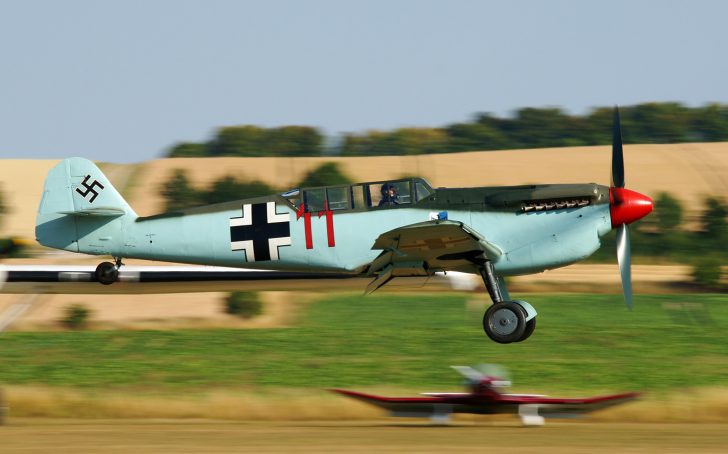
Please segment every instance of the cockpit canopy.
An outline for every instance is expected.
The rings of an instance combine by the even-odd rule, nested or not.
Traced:
[[[280,194],[297,207],[303,206],[305,212],[334,211],[348,210],[352,211],[409,206],[426,198],[435,192],[432,188],[423,178],[407,178],[403,179],[321,187],[293,190]]]

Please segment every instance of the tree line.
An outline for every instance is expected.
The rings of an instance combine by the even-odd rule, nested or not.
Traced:
[[[192,207],[256,197],[278,193],[292,188],[275,188],[262,181],[256,180],[251,181],[241,180],[229,175],[221,177],[213,182],[207,187],[194,187],[184,169],[175,169],[170,178],[160,187],[160,192],[165,202],[165,210],[170,212]],[[298,188],[331,185],[348,184],[352,182],[350,178],[340,170],[338,164],[331,162],[326,162],[308,172],[300,182],[292,187]]]
[[[344,134],[331,144],[319,129],[309,126],[288,126],[269,128],[251,125],[231,126],[218,129],[211,140],[201,143],[187,142],[175,144],[167,152],[168,157],[206,157],[229,156],[247,157],[264,156],[284,156],[288,157],[332,155],[354,156],[409,155],[466,151],[601,145],[612,143],[612,107],[598,107],[583,115],[570,115],[559,108],[521,108],[511,117],[502,118],[488,113],[477,113],[471,121],[451,124],[441,127],[409,127],[390,130],[374,130]],[[622,123],[623,139],[625,143],[668,143],[728,141],[728,104],[710,104],[699,107],[689,107],[679,103],[647,103],[620,108]]]

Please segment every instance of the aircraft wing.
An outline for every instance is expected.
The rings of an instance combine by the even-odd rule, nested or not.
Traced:
[[[459,403],[457,398],[467,398],[470,396],[454,393],[448,396],[455,402],[448,402],[447,399],[432,396],[420,397],[384,397],[353,391],[341,389],[329,389],[331,391],[362,402],[370,404],[391,412],[392,416],[409,417],[431,417],[435,418],[447,416],[451,413]]]
[[[367,287],[366,293],[370,293],[390,281],[395,276],[431,275],[431,270],[450,270],[488,260],[497,261],[503,253],[500,247],[488,241],[480,234],[461,222],[449,220],[431,220],[397,228],[379,235],[371,249],[383,251],[373,262],[368,269],[368,275],[377,275],[376,279]]]
[[[551,398],[540,395],[512,394],[500,394],[490,397],[465,393],[427,393],[419,397],[384,397],[341,389],[331,389],[330,391],[382,408],[391,412],[393,416],[405,416],[436,417],[454,413],[489,414],[518,414],[525,425],[542,425],[545,418],[570,418],[630,401],[638,398],[640,394],[634,392],[581,399],[565,398],[567,399]]]
[[[119,273],[119,282],[104,286],[97,281],[93,266],[38,266],[32,265],[7,267],[0,265],[0,293],[88,294],[127,294],[209,292],[243,290],[308,289],[315,289],[330,286],[335,288],[352,279],[363,285],[363,280],[352,275],[340,273],[324,273],[273,271],[196,266],[123,266]]]
[[[303,272],[238,269],[221,267],[197,266],[123,266],[119,273],[119,281],[110,285],[101,285],[96,278],[93,266],[46,265],[17,265],[9,266],[0,264],[0,293],[89,294],[133,294],[210,292],[233,291],[300,290],[313,291],[362,289],[370,279],[366,276],[329,272]],[[428,288],[450,290],[472,284],[468,279],[472,276],[459,273],[438,274],[427,281]],[[423,283],[422,278],[404,278],[403,287],[420,287]]]
[[[637,399],[641,393],[633,392],[580,399],[570,398],[550,398],[545,396],[517,394],[502,394],[499,403],[516,410],[524,425],[542,425],[545,418],[574,418],[584,414],[621,404]]]
[[[642,394],[635,392],[626,393],[604,396],[581,399],[556,399],[542,398],[545,403],[541,404],[537,404],[539,414],[545,417],[556,418],[568,418],[577,416],[618,405],[635,400]]]

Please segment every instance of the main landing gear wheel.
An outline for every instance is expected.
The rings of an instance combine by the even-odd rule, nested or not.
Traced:
[[[97,281],[104,285],[109,285],[117,281],[119,273],[117,265],[113,263],[109,262],[101,262],[97,267],[95,271],[95,276]]]
[[[536,327],[536,317],[532,318],[526,322],[526,325],[525,330],[523,336],[516,342],[521,342],[527,339],[534,331]]]
[[[505,344],[524,340],[529,336],[524,336],[527,327],[526,316],[525,312],[521,306],[516,303],[510,301],[494,303],[486,312],[483,319],[483,327],[489,338],[498,343]],[[531,329],[531,333],[535,327],[535,321]]]
[[[534,332],[536,325],[536,312],[531,305],[524,301],[510,301],[504,280],[495,274],[495,270],[491,261],[485,260],[479,270],[493,304],[486,312],[483,319],[483,328],[489,338],[496,342],[504,344],[524,341]]]

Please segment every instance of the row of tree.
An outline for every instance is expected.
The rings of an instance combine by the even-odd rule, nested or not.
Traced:
[[[193,186],[185,170],[181,169],[174,169],[170,179],[162,185],[160,192],[164,199],[166,211],[176,211],[186,208],[224,202],[273,194],[291,188],[275,188],[259,180],[249,181],[240,180],[228,175],[216,180],[206,188]],[[352,183],[351,179],[340,170],[338,164],[329,161],[309,171],[300,182],[293,186],[301,188]]]
[[[597,145],[610,144],[612,137],[612,107],[599,107],[582,116],[569,114],[558,108],[524,108],[516,111],[513,117],[503,118],[487,113],[478,113],[470,122],[456,123],[441,127],[413,127],[382,131],[378,130],[345,134],[329,146],[320,129],[308,126],[289,126],[270,128],[248,125],[225,127],[219,129],[210,141],[202,143],[179,143],[169,149],[168,157],[260,156],[306,156],[337,155],[352,156],[407,155],[464,151]],[[714,104],[693,108],[677,103],[647,103],[620,108],[624,143],[671,143],[728,141],[728,105]]]

